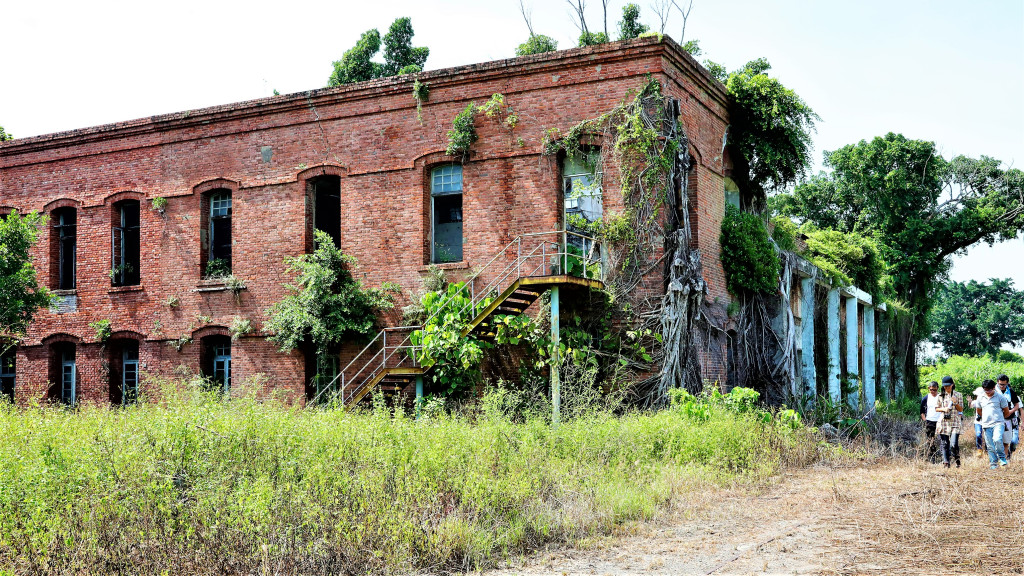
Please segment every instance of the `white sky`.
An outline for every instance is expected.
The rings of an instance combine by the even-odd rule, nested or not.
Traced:
[[[515,0],[439,1],[376,0],[372,6],[351,2],[182,0],[175,2],[37,0],[32,2],[0,0],[4,50],[0,55],[0,124],[17,138],[268,96],[324,87],[332,65],[369,27],[385,32],[394,17],[411,16],[416,35],[413,43],[431,47],[428,70],[514,56],[514,47],[528,37]],[[850,2],[778,0],[694,0],[685,39],[699,39],[706,56],[733,69],[756,57],[767,56],[777,77],[803,97],[822,118],[815,140],[819,163],[821,152],[894,131],[912,138],[934,140],[944,155],[989,155],[1020,168],[1024,163],[1024,3],[1019,0],[898,0]],[[981,246],[956,259],[951,276],[954,280],[1010,278],[1024,288],[1024,238],[991,247]],[[524,0],[532,7],[535,32],[555,37],[563,48],[571,47],[577,34],[564,0]],[[600,2],[589,0],[588,21],[591,29],[602,29]],[[608,26],[613,35],[624,2],[610,0]],[[674,13],[665,32],[678,40],[683,20]],[[647,0],[640,0],[642,20],[654,26],[656,20]]]

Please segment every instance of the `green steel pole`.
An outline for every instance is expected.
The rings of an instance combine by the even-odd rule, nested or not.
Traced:
[[[423,375],[418,375],[415,382],[416,385],[415,412],[417,420],[420,416],[423,400]]]
[[[560,364],[559,341],[559,287],[556,285],[551,288],[551,335],[552,347],[550,371],[551,381],[552,405],[553,410],[552,417],[552,422],[555,427],[559,424],[560,416],[560,376],[559,372]]]

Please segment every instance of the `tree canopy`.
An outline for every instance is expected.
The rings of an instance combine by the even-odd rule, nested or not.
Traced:
[[[47,288],[38,286],[36,273],[29,252],[32,245],[36,242],[39,229],[45,225],[46,217],[34,212],[22,216],[16,211],[5,217],[0,217],[0,350],[4,349],[6,344],[23,336],[37,311],[49,304],[51,296]]]
[[[871,236],[877,240],[882,257],[887,265],[895,297],[918,313],[927,312],[938,280],[949,270],[951,255],[980,242],[992,243],[1017,237],[1024,228],[1024,172],[1017,169],[1003,170],[998,160],[986,157],[975,159],[959,156],[949,161],[943,159],[932,142],[908,139],[902,135],[890,133],[885,136],[849,145],[825,155],[825,165],[832,171],[819,174],[796,187],[792,193],[779,195],[774,202],[778,211],[821,227]]]
[[[516,56],[523,56],[555,51],[557,50],[557,41],[547,35],[531,35],[526,42],[519,45],[516,50]]]
[[[973,280],[966,283],[956,282],[946,283],[941,289],[935,305],[930,314],[930,324],[932,331],[932,342],[941,345],[945,356],[960,355],[979,356],[985,354],[997,355],[1003,345],[1017,345],[1024,342],[1024,291],[1015,290],[1011,279],[991,279],[987,285]]]
[[[619,33],[619,40],[634,39],[647,32],[649,29],[647,25],[640,23],[639,19],[640,15],[640,7],[634,3],[628,3],[623,8],[623,19],[618,23]]]
[[[333,62],[334,69],[328,81],[330,87],[400,74],[408,74],[422,71],[429,54],[429,47],[412,47],[412,38],[414,34],[410,18],[404,17],[395,20],[383,38],[384,60],[383,64],[371,60],[381,51],[381,37],[378,29],[372,29],[363,33],[355,46],[345,52],[341,60]]]

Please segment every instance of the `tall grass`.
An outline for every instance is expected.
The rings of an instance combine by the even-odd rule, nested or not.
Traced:
[[[494,412],[416,420],[384,409],[354,412],[292,408],[275,402],[224,401],[197,395],[119,409],[86,406],[76,410],[0,407],[0,573],[217,573],[391,573],[480,567],[546,542],[602,533],[627,520],[649,518],[692,478],[721,483],[762,481],[786,462],[805,463],[816,458],[819,442],[801,426],[715,404],[698,419],[677,410],[617,416],[599,412],[553,427],[538,418],[516,423]]]

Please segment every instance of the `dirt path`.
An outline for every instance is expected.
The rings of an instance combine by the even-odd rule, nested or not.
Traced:
[[[960,470],[907,461],[843,467],[818,466],[785,474],[777,484],[759,493],[721,492],[708,494],[703,504],[683,503],[657,521],[630,528],[632,532],[586,543],[580,548],[553,549],[502,569],[485,573],[489,576],[579,575],[784,574],[1024,574],[1024,465],[1020,458],[1005,469],[993,471],[971,451]],[[1016,510],[992,490],[996,486],[1016,494]],[[1004,545],[1001,551],[985,544],[997,533]],[[939,539],[946,544],[940,552]]]

